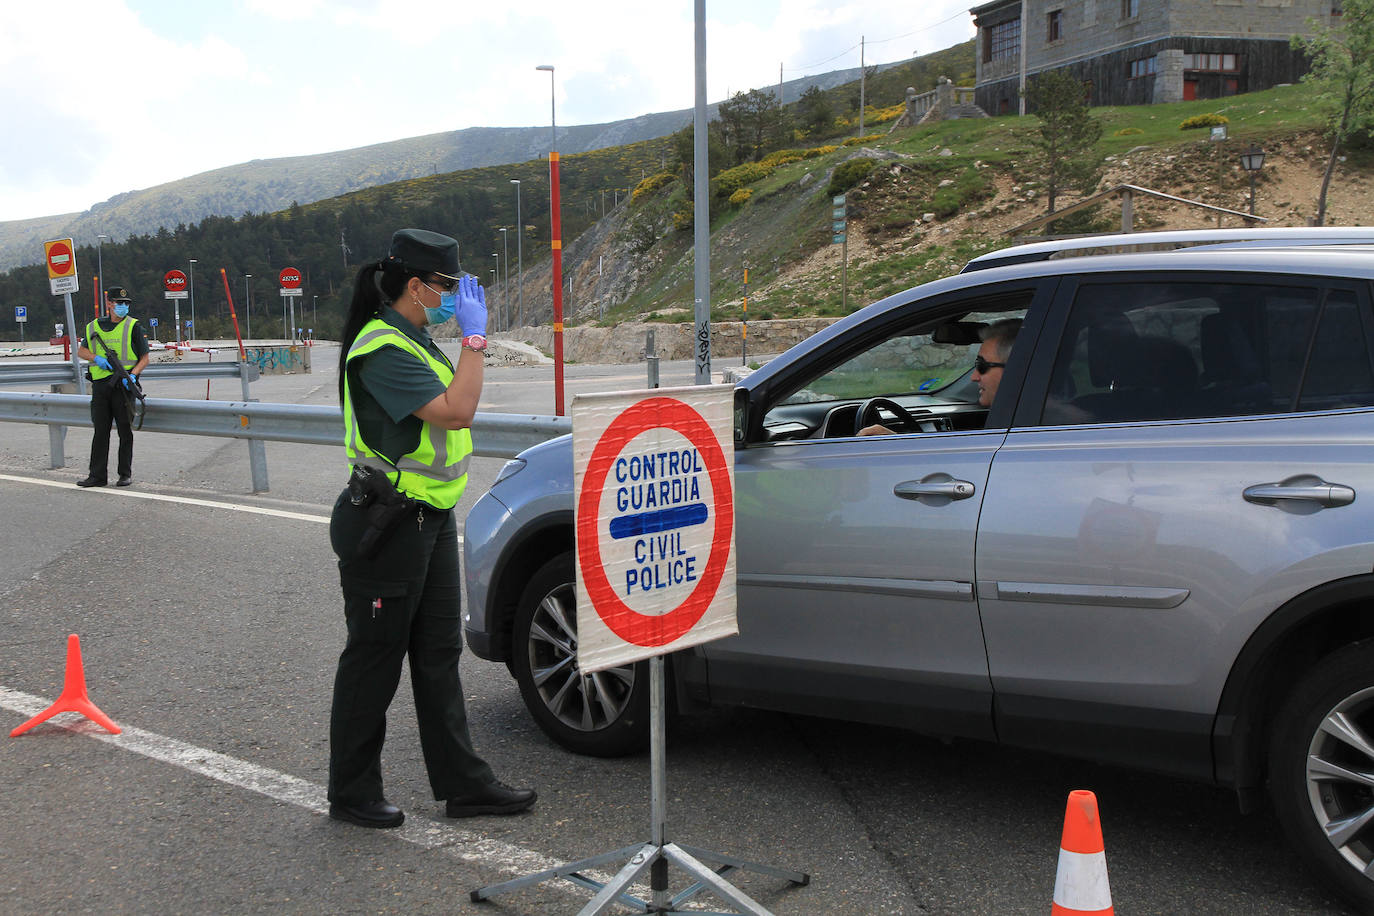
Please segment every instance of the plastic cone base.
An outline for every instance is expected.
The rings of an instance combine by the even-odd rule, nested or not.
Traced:
[[[114,734],[120,734],[122,730],[89,699],[80,649],[79,636],[71,633],[68,638],[66,666],[63,689],[58,699],[45,710],[11,731],[10,736],[17,737],[37,725],[62,712],[77,712]]]

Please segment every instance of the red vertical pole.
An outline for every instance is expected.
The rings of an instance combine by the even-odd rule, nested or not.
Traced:
[[[225,268],[221,268],[221,274],[229,307],[232,322],[239,349],[241,361],[246,362],[246,353],[239,327],[226,272]]]
[[[555,398],[555,416],[564,416],[564,386],[562,278],[561,234],[559,167],[559,157],[556,151],[550,152],[552,264],[553,328]]]

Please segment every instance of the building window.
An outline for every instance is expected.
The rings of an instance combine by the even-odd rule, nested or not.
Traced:
[[[1183,65],[1185,70],[1214,72],[1236,72],[1238,68],[1238,55],[1234,54],[1206,53],[1184,53],[1183,58]]]
[[[1047,41],[1052,42],[1061,40],[1062,36],[1062,27],[1063,9],[1050,11],[1047,16]]]
[[[1019,18],[992,25],[987,31],[984,61],[992,61],[1012,59],[1019,56],[1021,32],[1021,22]]]
[[[1139,0],[1122,0],[1122,19],[1133,19],[1139,17]]]
[[[1153,75],[1157,73],[1157,57],[1152,56],[1148,58],[1136,59],[1129,62],[1129,78],[1133,79]]]

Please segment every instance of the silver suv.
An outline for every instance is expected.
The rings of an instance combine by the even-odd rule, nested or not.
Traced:
[[[850,719],[1066,753],[1231,786],[1247,807],[1266,789],[1292,843],[1338,889],[1367,906],[1374,904],[1374,267],[1374,231],[1280,231],[1137,236],[1013,248],[971,263],[963,273],[881,300],[813,336],[749,376],[735,390],[738,634],[669,657],[676,706],[731,704]],[[478,656],[507,663],[536,722],[557,742],[582,754],[617,755],[641,746],[647,719],[647,678],[637,666],[583,676],[576,665],[572,453],[567,437],[532,448],[511,462],[466,518],[467,639]],[[1145,242],[1168,250],[1102,253]]]

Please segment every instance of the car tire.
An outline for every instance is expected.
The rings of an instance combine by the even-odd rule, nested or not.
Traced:
[[[1365,913],[1374,908],[1374,882],[1362,872],[1374,862],[1374,790],[1367,774],[1374,771],[1374,641],[1364,641],[1345,647],[1317,661],[1312,670],[1302,678],[1281,707],[1271,736],[1269,756],[1269,787],[1277,815],[1290,841],[1313,869],[1328,880],[1334,889],[1358,904]]]
[[[649,711],[649,679],[647,662],[603,670],[586,676],[577,665],[576,598],[573,551],[557,555],[540,567],[524,589],[515,614],[512,637],[512,669],[525,703],[541,729],[559,745],[581,754],[603,757],[621,756],[642,749],[647,743]]]

